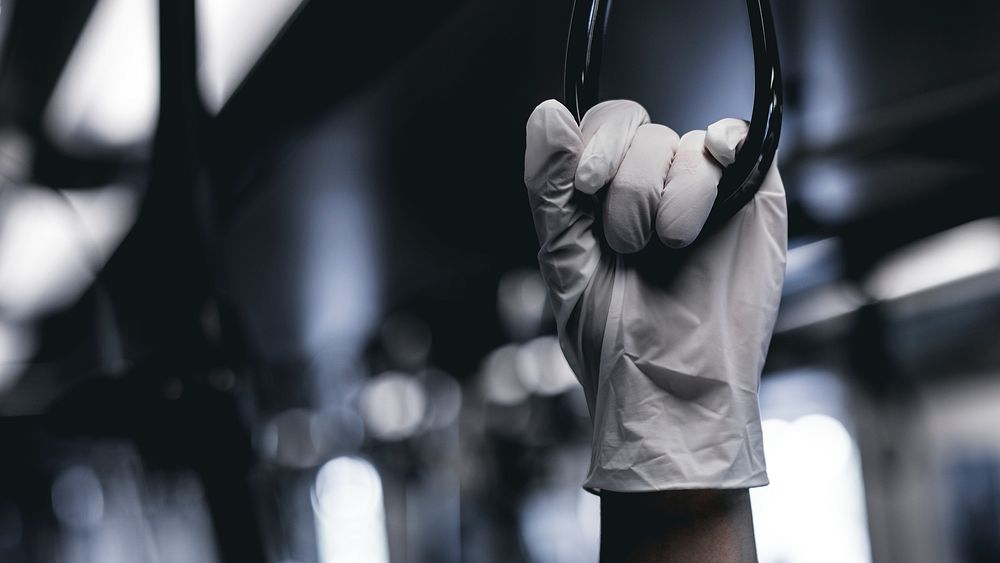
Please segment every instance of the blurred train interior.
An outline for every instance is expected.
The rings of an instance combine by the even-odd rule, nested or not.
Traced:
[[[537,245],[523,188],[524,121],[537,103],[561,96],[563,55],[572,1],[460,0],[367,2],[194,0],[1,0],[0,5],[0,561],[7,563],[343,563],[596,563],[600,502],[580,488],[589,460],[589,416],[582,392],[560,351],[536,261]],[[783,301],[760,391],[771,486],[751,491],[761,563],[1000,563],[1000,182],[994,174],[1000,142],[1000,3],[974,0],[935,4],[898,0],[773,0],[786,87],[785,118],[779,160],[788,194],[790,249]],[[602,89],[605,97],[637,99],[655,120],[685,132],[728,116],[749,117],[754,79],[745,5],[734,0],[670,2],[617,2],[609,27]]]

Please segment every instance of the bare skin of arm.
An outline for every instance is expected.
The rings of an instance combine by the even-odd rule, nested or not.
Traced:
[[[695,490],[642,493],[620,493],[603,491],[601,495],[601,563],[757,563],[749,493],[746,489],[732,490]]]

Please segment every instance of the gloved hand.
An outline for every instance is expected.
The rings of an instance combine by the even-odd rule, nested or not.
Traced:
[[[777,313],[783,279],[787,244],[786,209],[782,181],[773,165],[756,197],[722,227],[687,249],[701,231],[715,198],[723,166],[732,162],[748,125],[730,118],[679,138],[670,128],[649,123],[647,111],[633,101],[602,102],[587,113],[579,126],[565,106],[551,99],[538,106],[528,120],[524,178],[541,248],[538,259],[556,318],[562,349],[585,391],[593,422],[592,461],[585,485],[589,490],[634,491],[742,488],[767,485],[757,396],[760,376]],[[657,280],[643,274],[637,256],[656,259]],[[666,246],[640,253],[655,233]],[[601,201],[590,195],[607,185],[607,191]]]

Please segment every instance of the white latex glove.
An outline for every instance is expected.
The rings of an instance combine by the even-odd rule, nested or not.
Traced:
[[[593,422],[592,461],[585,485],[589,490],[634,491],[742,488],[767,485],[757,394],[759,380],[777,312],[783,282],[787,243],[786,210],[783,184],[774,165],[756,196],[718,231],[682,250],[698,236],[714,201],[723,164],[731,163],[748,127],[743,121],[727,119],[679,138],[671,129],[650,123],[647,112],[633,101],[602,102],[587,113],[579,127],[565,106],[551,99],[539,105],[528,119],[525,182],[541,248],[538,259],[557,321],[561,347],[585,390]],[[664,244],[639,254],[655,233]],[[589,195],[610,183],[602,204]]]

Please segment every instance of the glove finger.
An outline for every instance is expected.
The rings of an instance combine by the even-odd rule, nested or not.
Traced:
[[[722,168],[707,151],[705,145],[706,132],[701,130],[688,132],[680,140],[676,154],[667,174],[666,184],[657,209],[656,218],[656,231],[661,241],[666,245],[673,248],[682,248],[692,243],[704,226],[717,194],[717,186],[722,174]]]
[[[599,103],[586,113],[581,122],[582,139],[585,147],[579,161],[575,179],[576,189],[592,195],[611,181],[618,169],[639,127],[650,122],[649,115],[642,106],[632,101],[624,100],[613,100]]]
[[[549,100],[539,105],[532,113],[526,125],[525,182],[534,216],[536,229],[540,244],[544,244],[559,235],[578,219],[579,211],[572,200],[574,175],[583,145],[581,132],[569,110],[557,101]]]
[[[670,166],[679,142],[679,137],[672,129],[658,124],[646,124],[640,126],[610,185],[603,207],[605,236],[610,247],[620,253],[633,253],[643,249],[652,237],[657,210]]]
[[[731,165],[735,161],[736,156],[744,141],[750,125],[744,120],[732,118],[725,118],[714,123],[708,127],[706,131],[705,146],[708,151],[722,167]]]
[[[559,101],[549,100],[539,105],[529,117],[526,128],[525,180],[540,248],[538,258],[541,271],[550,291],[550,296],[557,318],[562,319],[567,316],[598,266],[600,250],[592,231],[594,218],[590,207],[584,207],[587,198],[574,190],[574,178],[583,145],[582,133],[571,113]]]

